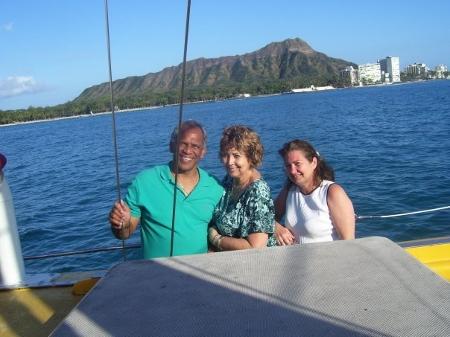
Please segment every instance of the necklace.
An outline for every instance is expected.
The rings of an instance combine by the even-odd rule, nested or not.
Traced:
[[[245,188],[238,185],[234,185],[234,183],[231,188],[230,198],[233,202],[234,201],[238,200],[240,196],[245,189]]]
[[[320,186],[322,182],[322,180],[320,180],[315,184],[313,184],[311,189],[310,189],[306,192],[301,191],[303,195],[308,195],[310,194]]]
[[[198,171],[197,170],[195,176],[191,177],[186,177],[182,175],[179,174],[178,177],[177,181],[177,185],[186,197],[187,196],[188,196],[199,182],[200,178]],[[175,175],[172,171],[172,180],[175,184]]]
[[[251,173],[248,179],[243,183],[235,183],[235,182],[234,178],[233,180],[231,188],[230,199],[233,201],[237,201],[242,194],[256,179],[255,174]]]

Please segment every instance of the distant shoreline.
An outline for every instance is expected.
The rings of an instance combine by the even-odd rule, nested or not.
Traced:
[[[414,81],[401,82],[391,83],[383,83],[370,85],[360,86],[356,86],[341,88],[336,88],[324,90],[307,90],[299,92],[295,92],[267,94],[252,96],[247,98],[239,97],[218,100],[221,101],[243,99],[274,96],[286,94],[303,94],[314,93],[333,90],[343,89],[347,89],[379,87],[384,87],[410,84],[427,82],[436,80],[416,80]],[[3,124],[0,124],[0,127],[7,127],[20,125],[27,124],[47,122],[51,122],[60,120],[92,117],[113,113],[110,111],[105,111],[92,114],[87,114],[71,116],[35,120]],[[113,111],[116,113],[126,112],[130,112],[155,109],[173,106],[179,106],[179,102],[175,104],[169,104],[162,106],[153,106],[134,108],[121,109]],[[185,102],[184,105],[191,104],[212,103],[217,102],[214,100],[208,100],[202,101]]]
[[[93,117],[101,115],[110,114],[113,112],[109,111],[103,111],[105,112],[100,112],[90,115],[92,114],[87,114],[71,116],[60,117],[45,119],[34,120],[21,122],[9,123],[5,124],[1,124],[0,127],[5,127],[19,125],[37,123],[48,122],[52,122],[54,121],[70,119],[85,118]],[[147,110],[152,109],[159,108],[162,106],[150,106],[152,107],[133,108],[116,110],[114,111],[115,113],[124,112],[129,112],[141,110]]]

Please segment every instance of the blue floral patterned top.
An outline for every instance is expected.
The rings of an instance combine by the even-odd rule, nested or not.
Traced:
[[[213,219],[213,223],[221,235],[238,238],[246,238],[249,234],[256,233],[269,233],[269,238],[267,246],[276,246],[276,240],[274,234],[274,206],[269,186],[263,179],[259,179],[250,184],[244,192],[239,196],[237,200],[232,200],[232,186],[233,182],[232,178],[227,175],[222,182],[224,188],[224,192],[219,202],[214,211]]]

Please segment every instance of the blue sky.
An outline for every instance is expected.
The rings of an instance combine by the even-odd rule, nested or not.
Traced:
[[[432,67],[442,63],[450,67],[450,26],[448,19],[450,0],[432,0],[426,3],[415,0],[379,1],[333,0],[312,1],[294,0],[226,0],[192,0],[188,59],[216,57],[241,54],[259,49],[271,42],[298,37],[309,43],[311,47],[332,57],[340,58],[360,64],[373,62],[386,56],[399,56],[402,69],[409,63],[420,62]],[[75,98],[87,87],[108,81],[108,73],[103,0],[1,0],[0,5],[0,110],[60,104]],[[179,64],[182,59],[186,4],[184,0],[109,0],[109,9],[113,79],[117,79],[160,71],[165,67]]]

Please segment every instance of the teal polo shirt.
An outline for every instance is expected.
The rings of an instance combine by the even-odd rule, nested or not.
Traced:
[[[125,200],[130,208],[132,216],[140,218],[140,229],[144,258],[166,257],[170,255],[174,180],[171,173],[169,165],[160,165],[143,171],[138,174],[130,186]],[[223,189],[216,179],[205,171],[198,168],[200,180],[191,193],[187,197],[179,187],[177,187],[177,195],[173,255],[182,255],[207,253],[207,228],[213,214],[214,209],[221,197]]]

